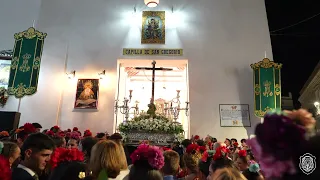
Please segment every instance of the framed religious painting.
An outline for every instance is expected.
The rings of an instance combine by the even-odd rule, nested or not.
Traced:
[[[142,18],[142,24],[141,43],[144,44],[165,44],[165,11],[143,11]]]
[[[99,86],[99,79],[78,79],[77,85],[76,96],[74,106],[75,109],[97,109],[98,107]]]

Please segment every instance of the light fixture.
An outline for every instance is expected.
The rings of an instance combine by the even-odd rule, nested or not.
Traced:
[[[74,70],[69,73],[66,73],[67,77],[70,79],[74,78],[75,76],[76,71]]]
[[[318,102],[314,102],[314,106],[316,107],[317,111],[317,115],[319,115],[320,113],[320,103]]]
[[[101,77],[99,78],[102,79],[105,77],[106,70],[104,70],[100,73],[97,74]]]
[[[145,5],[151,8],[152,8],[156,7],[159,3],[159,0],[144,0]]]
[[[318,102],[314,102],[314,106],[316,106],[316,107],[320,105],[320,103]]]

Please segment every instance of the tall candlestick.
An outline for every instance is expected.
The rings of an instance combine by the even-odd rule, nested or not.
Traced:
[[[267,58],[267,51],[265,51],[265,58]]]

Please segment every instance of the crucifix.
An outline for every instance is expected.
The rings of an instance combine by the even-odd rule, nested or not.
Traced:
[[[155,67],[156,63],[156,61],[153,61],[152,63],[152,67],[137,67],[134,69],[139,70],[152,70],[152,91],[151,98],[149,106],[148,114],[153,115],[155,115],[155,111],[154,98],[155,86],[154,88],[155,84],[155,71],[159,70],[162,71],[170,71],[174,69],[168,68],[162,68],[164,67],[157,68]]]

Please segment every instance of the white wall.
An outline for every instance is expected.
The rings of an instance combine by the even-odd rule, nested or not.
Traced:
[[[184,48],[184,56],[178,59],[189,59],[189,75],[191,110],[191,134],[197,134],[203,136],[210,134],[220,139],[227,137],[243,138],[252,133],[254,128],[220,128],[219,104],[250,104],[252,127],[261,120],[253,116],[252,70],[249,65],[263,59],[265,51],[270,59],[272,59],[271,45],[269,35],[264,0],[174,0],[161,0],[159,6],[153,10],[166,10],[167,28],[165,45],[141,45],[140,41],[141,17],[141,10],[152,10],[145,7],[142,0],[96,0],[92,1],[84,0],[43,0],[41,6],[37,28],[41,31],[49,33],[45,43],[40,75],[38,93],[33,96],[22,99],[21,106],[21,124],[28,121],[39,121],[47,127],[55,125],[60,96],[63,89],[61,118],[57,121],[64,128],[77,126],[82,130],[89,128],[93,131],[112,130],[113,122],[113,109],[116,86],[116,75],[117,59],[136,58],[122,56],[122,48]],[[100,89],[100,95],[99,112],[73,112],[73,104],[75,96],[75,82],[68,82],[64,76],[64,64],[67,44],[69,44],[69,56],[67,66],[68,71],[77,70],[77,77],[97,77],[98,72],[106,69],[108,73],[108,78]],[[6,28],[13,32],[29,28],[27,24],[19,28],[12,24]],[[16,110],[17,101],[12,98],[6,108],[8,110]],[[132,18],[132,12],[136,3],[138,18]],[[174,6],[176,21],[170,12],[173,5]],[[14,7],[18,7],[22,4],[16,3]],[[140,58],[151,59],[151,57],[135,57]],[[9,35],[0,33],[1,37]],[[164,59],[162,56],[156,59]],[[4,42],[0,42],[2,47]]]

